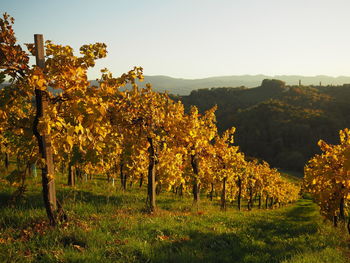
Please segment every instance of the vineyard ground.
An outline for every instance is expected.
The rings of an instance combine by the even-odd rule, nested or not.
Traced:
[[[342,229],[335,229],[321,218],[316,205],[310,199],[302,199],[290,206],[272,210],[237,211],[237,206],[231,205],[226,212],[220,211],[218,201],[210,201],[203,195],[200,207],[193,207],[190,196],[179,198],[170,193],[162,193],[157,199],[159,210],[155,216],[144,213],[146,189],[141,190],[136,186],[122,193],[118,185],[114,187],[104,179],[98,178],[78,183],[75,188],[66,186],[63,182],[64,178],[58,178],[57,186],[58,194],[64,205],[70,220],[56,228],[52,228],[47,225],[45,212],[42,201],[40,177],[28,179],[28,189],[23,200],[14,204],[9,204],[10,194],[16,189],[2,180],[0,184],[0,262],[153,262],[277,262],[292,263],[349,262],[348,237]]]

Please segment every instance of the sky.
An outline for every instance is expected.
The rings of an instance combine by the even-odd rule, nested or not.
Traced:
[[[106,67],[117,76],[137,66],[143,66],[145,75],[163,75],[180,78],[202,78],[214,76],[263,74],[272,76],[279,75],[327,75],[331,76],[350,75],[350,36],[349,32],[350,20],[350,0],[344,0],[126,0],[45,0],[0,0],[0,13],[6,12],[15,18],[14,30],[20,44],[33,42],[33,34],[43,34],[45,40],[49,39],[58,44],[69,45],[78,50],[81,45],[98,42],[107,43],[108,56],[97,63],[94,69],[89,71],[89,79],[99,78],[99,70]]]

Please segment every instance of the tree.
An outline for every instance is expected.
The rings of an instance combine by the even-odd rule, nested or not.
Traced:
[[[339,132],[340,136],[340,144],[336,145],[331,145],[321,140],[317,143],[322,150],[322,154],[316,155],[310,160],[305,168],[304,188],[314,196],[321,209],[321,213],[329,219],[333,220],[334,226],[337,226],[338,219],[345,220],[345,204],[350,196],[350,173],[349,166],[350,132],[347,128]]]

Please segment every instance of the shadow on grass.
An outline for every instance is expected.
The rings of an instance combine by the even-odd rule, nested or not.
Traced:
[[[106,204],[107,200],[117,205],[124,201],[128,202],[127,198],[128,199],[134,199],[132,195],[112,195],[108,196],[104,194],[95,194],[87,190],[76,190],[72,188],[66,188],[57,190],[57,197],[62,203],[76,201],[87,203],[93,203],[97,205]],[[43,195],[39,192],[34,193],[25,193],[24,197],[17,202],[13,203],[10,202],[12,194],[8,193],[0,193],[0,209],[11,206],[17,208],[18,206],[25,209],[40,208],[43,206]],[[135,200],[130,200],[131,202]]]
[[[187,233],[189,238],[185,240],[173,241],[166,241],[156,246],[153,252],[151,262],[270,262],[280,262],[308,249],[319,250],[324,248],[319,246],[317,235],[318,225],[309,214],[315,211],[312,205],[300,203],[296,206],[286,210],[286,212],[269,215],[268,220],[263,216],[259,216],[253,220],[241,221],[237,222],[227,221],[223,222],[230,231],[226,233],[205,233],[200,231]]]
[[[215,235],[211,233],[193,232],[189,232],[189,240],[169,242],[165,242],[156,247],[155,251],[152,254],[151,262],[239,262],[242,258],[243,247],[241,245],[240,238],[233,234],[227,234]]]
[[[43,197],[39,191],[35,193],[29,193],[15,203],[10,202],[12,195],[8,193],[0,193],[0,228],[17,227],[31,222],[39,217],[46,218],[46,214],[44,206]],[[105,208],[107,204],[111,204],[117,208],[123,204],[128,197],[129,196],[111,196],[107,198],[105,195],[94,194],[90,192],[79,190],[61,189],[57,191],[57,196],[64,208],[71,210],[79,214],[83,212],[89,213],[89,211],[83,211],[89,208],[96,212],[95,210],[101,211]]]
[[[129,196],[122,196],[118,195],[118,196],[115,195],[107,196],[104,194],[96,194],[86,190],[61,189],[63,190],[58,191],[57,193],[58,199],[62,200],[63,204],[68,203],[80,202],[81,203],[92,204],[98,206],[102,206],[111,203],[117,206],[117,207],[123,203],[128,197]]]
[[[8,193],[0,193],[0,211],[6,208],[11,208],[24,210],[29,209],[34,209],[43,207],[43,196],[40,194],[25,194],[25,196],[14,202],[12,202],[12,194]]]

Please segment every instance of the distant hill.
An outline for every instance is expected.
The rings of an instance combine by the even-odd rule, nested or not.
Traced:
[[[232,126],[236,127],[235,143],[248,155],[266,160],[274,166],[288,170],[302,171],[305,164],[312,156],[320,151],[317,145],[318,140],[322,139],[332,144],[339,143],[339,129],[350,128],[350,85],[326,86],[286,85],[283,81],[266,79],[257,88],[216,88],[193,90],[189,96],[173,97],[177,99],[181,99],[188,111],[190,105],[196,105],[202,112],[216,105],[219,107],[216,113],[218,129],[223,131]]]
[[[350,77],[347,76],[333,77],[321,75],[317,76],[280,75],[278,76],[256,75],[236,75],[234,76],[222,76],[199,79],[190,79],[174,78],[166,76],[145,76],[145,83],[149,82],[155,90],[163,92],[167,91],[172,94],[177,95],[189,95],[192,90],[217,87],[239,87],[244,86],[250,88],[259,86],[264,79],[278,79],[284,81],[288,85],[298,85],[300,80],[302,85],[319,85],[321,81],[321,85],[341,85],[350,83]]]
[[[298,85],[300,80],[302,85],[320,85],[320,81],[323,86],[330,85],[341,85],[350,83],[350,76],[346,76],[332,77],[323,75],[315,76],[284,75],[271,76],[263,75],[234,75],[232,76],[221,76],[198,79],[194,79],[174,78],[166,76],[145,76],[145,79],[143,83],[138,83],[142,86],[146,83],[151,83],[154,90],[161,92],[167,91],[168,93],[176,95],[189,95],[192,90],[222,87],[248,87],[246,88],[258,87],[264,79],[278,79],[284,81],[288,85]],[[96,80],[91,80],[91,84],[97,85]]]

